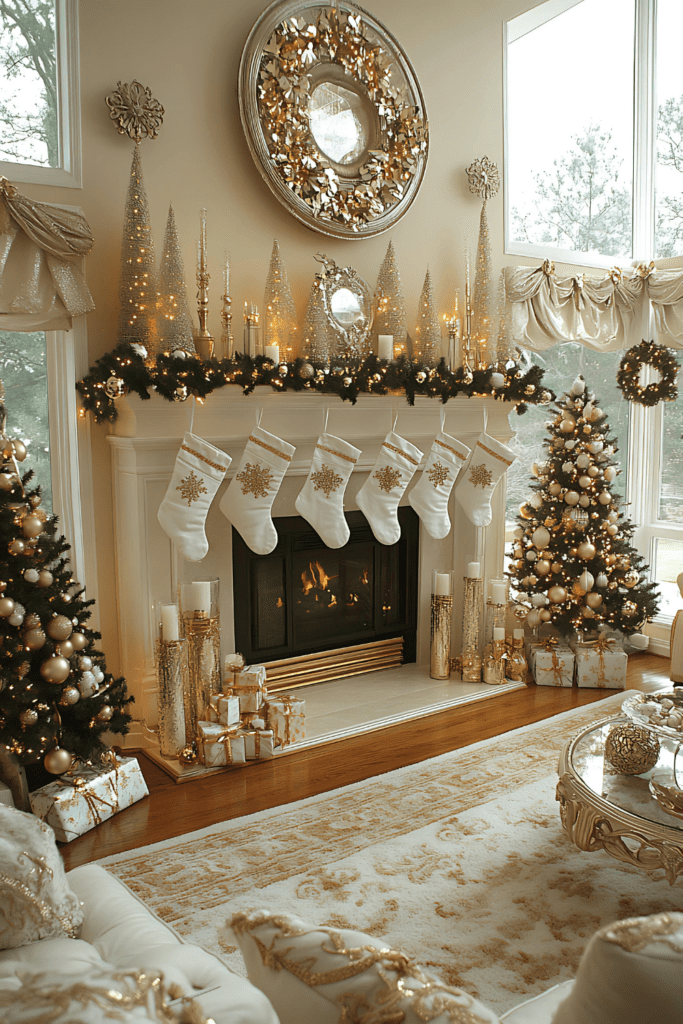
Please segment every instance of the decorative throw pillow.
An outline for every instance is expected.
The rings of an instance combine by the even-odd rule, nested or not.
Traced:
[[[253,911],[234,914],[230,926],[242,952],[249,979],[266,994],[283,1024],[338,1024],[342,1021],[360,1024],[381,1021],[412,1024],[428,1021],[434,1024],[497,1024],[499,1018],[475,999],[460,989],[447,985],[399,951],[388,949],[381,941],[361,932],[311,925],[292,915]]]
[[[551,1024],[638,1024],[651,1021],[657,1024],[679,1024],[683,1018],[683,912],[670,912],[619,921],[600,929],[591,939],[583,954],[575,983],[568,998],[558,1007]]]
[[[42,821],[31,814],[0,804],[0,949],[14,948],[42,939],[66,935],[73,938],[77,937],[83,918],[80,902],[67,883],[63,864],[52,829]]]
[[[4,1024],[36,1024],[40,1022],[56,1024],[102,1024],[111,1020],[124,1024],[212,1024],[195,1000],[175,998],[175,992],[164,984],[163,974],[155,971],[120,970],[105,964],[83,972],[76,981],[73,975],[65,975],[58,970],[45,972],[18,974],[12,979],[17,985],[0,985],[0,1018]]]

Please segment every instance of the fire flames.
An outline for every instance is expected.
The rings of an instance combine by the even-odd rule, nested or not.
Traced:
[[[317,561],[309,563],[309,573],[305,569],[301,574],[304,595],[308,595],[311,590],[318,589],[322,591],[326,590],[330,581],[337,578],[337,576],[329,576],[321,564]]]

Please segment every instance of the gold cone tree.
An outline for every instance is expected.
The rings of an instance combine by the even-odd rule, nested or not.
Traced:
[[[414,343],[414,358],[434,366],[441,357],[441,332],[435,303],[430,273],[428,269],[425,279],[418,306]]]
[[[268,275],[265,286],[263,324],[265,346],[279,345],[282,361],[290,361],[296,357],[298,329],[295,307],[285,267],[281,257],[277,240],[274,240]]]
[[[157,294],[154,246],[147,198],[143,179],[139,146],[135,144],[124,213],[124,224],[121,253],[121,271],[119,295],[120,309],[118,336],[119,342],[143,344],[150,353],[156,350],[156,310]]]
[[[475,270],[472,309],[472,339],[476,366],[483,368],[496,362],[496,335],[494,329],[494,309],[492,277],[492,265],[490,239],[486,210],[486,200],[484,200],[481,211]]]
[[[302,354],[307,358],[313,361],[326,361],[330,356],[336,343],[331,331],[324,304],[323,295],[317,276],[312,283],[304,319],[302,349]]]
[[[381,335],[393,336],[394,351],[396,355],[407,353],[407,314],[400,276],[396,260],[393,243],[389,242],[388,248],[380,269],[374,293],[373,306],[374,317],[373,324],[373,334],[377,337]]]
[[[173,208],[170,204],[169,209],[158,278],[157,313],[157,334],[159,351],[171,351],[182,350],[192,354],[196,352],[193,338],[194,330],[187,295],[184,267],[178,239]]]

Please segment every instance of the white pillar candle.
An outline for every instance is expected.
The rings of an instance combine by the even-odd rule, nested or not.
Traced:
[[[480,562],[471,562],[468,563],[466,575],[469,578],[480,578]]]
[[[385,360],[393,360],[393,335],[378,335],[378,358]]]
[[[626,638],[628,643],[633,647],[639,650],[646,650],[649,646],[650,639],[647,635],[640,633],[635,633]]]
[[[450,574],[446,573],[434,573],[434,595],[449,596],[451,592]]]
[[[491,599],[493,604],[500,605],[506,604],[507,600],[507,589],[505,583],[493,583],[491,587],[491,592],[492,596]]]
[[[271,360],[276,366],[279,365],[280,359],[280,351],[278,345],[272,345],[268,346],[265,346],[264,353],[265,357]]]
[[[493,627],[493,641],[505,641],[505,629],[502,627]]]
[[[513,639],[524,639],[524,628],[515,628],[513,631]]]
[[[160,609],[161,615],[162,638],[166,642],[174,642],[179,640],[179,627],[178,606],[175,604],[162,604]]]
[[[192,602],[194,610],[205,612],[208,616],[211,610],[211,585],[210,581],[194,581],[192,584]]]

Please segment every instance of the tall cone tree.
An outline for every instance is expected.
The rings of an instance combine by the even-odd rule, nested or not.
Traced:
[[[400,276],[396,260],[393,243],[389,242],[388,248],[380,269],[374,293],[373,306],[374,318],[372,331],[376,337],[380,335],[393,336],[394,349],[406,352],[407,340],[407,314]]]
[[[295,307],[285,267],[281,257],[277,240],[275,239],[265,288],[263,321],[264,327],[264,346],[279,345],[282,361],[291,361],[296,355],[298,326]]]
[[[135,144],[125,207],[121,255],[121,272],[119,293],[120,309],[118,335],[119,342],[143,344],[150,353],[156,349],[156,308],[157,296],[155,256],[148,203],[143,180],[139,145]]]
[[[158,278],[157,313],[157,324],[158,346],[161,351],[170,351],[183,350],[192,354],[196,352],[193,338],[194,332],[187,295],[184,267],[178,239],[173,208],[170,204],[169,209]]]
[[[535,477],[532,497],[521,506],[516,529],[510,575],[521,602],[531,606],[527,621],[532,626],[548,621],[563,634],[605,626],[631,635],[658,612],[657,586],[647,581],[647,567],[630,542],[635,528],[619,511],[619,497],[612,491],[619,469],[612,456],[617,450],[605,417],[594,394],[589,394],[582,376],[578,378],[554,409],[554,419],[548,424],[549,438],[544,442],[546,461],[534,467]]]
[[[477,364],[483,366],[491,365],[496,362],[496,337],[494,331],[492,264],[490,240],[486,209],[486,200],[483,200],[482,206],[478,239],[472,307],[472,343],[477,356]]]
[[[302,355],[313,361],[325,361],[330,357],[336,345],[336,340],[333,336],[325,308],[320,282],[316,276],[311,286],[304,320],[302,346]]]
[[[414,343],[414,357],[429,364],[436,364],[441,356],[441,331],[436,309],[432,284],[429,269],[427,271],[418,306]]]

